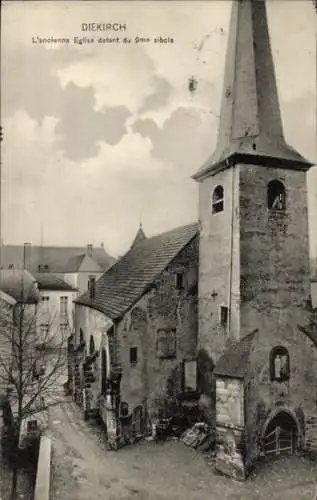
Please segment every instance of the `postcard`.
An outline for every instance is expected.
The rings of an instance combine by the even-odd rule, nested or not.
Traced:
[[[0,497],[4,500],[16,498],[82,500],[91,498],[171,500],[271,498],[316,500],[317,412],[316,387],[317,357],[316,1],[310,0],[217,0],[185,1],[6,0],[1,3],[0,335],[1,457]]]

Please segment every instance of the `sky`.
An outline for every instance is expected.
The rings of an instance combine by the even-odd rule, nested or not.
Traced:
[[[155,2],[31,1],[21,2],[10,0],[2,4],[1,49],[2,70],[1,121],[4,131],[2,147],[3,192],[3,237],[6,244],[83,245],[104,243],[105,249],[115,257],[124,253],[130,245],[141,222],[147,236],[198,220],[198,185],[191,177],[215,149],[231,4],[229,0]],[[312,0],[269,0],[268,19],[286,141],[312,162],[316,163],[316,20]],[[317,166],[308,173],[311,253],[317,253]],[[82,23],[125,24],[125,31],[92,32],[82,31]],[[101,38],[128,37],[132,43],[74,43],[74,37]],[[70,44],[36,43],[42,37],[69,38]],[[188,92],[188,82],[193,75],[198,83],[195,93]],[[173,43],[154,43],[154,37],[173,38]],[[136,38],[149,38],[150,42],[136,42]]]

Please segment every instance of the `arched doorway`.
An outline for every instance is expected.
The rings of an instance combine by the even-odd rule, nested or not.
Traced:
[[[272,417],[267,423],[264,428],[263,447],[263,452],[268,456],[275,456],[289,454],[293,454],[297,448],[298,438],[298,426],[296,420],[291,414],[291,413],[285,410],[281,410]]]

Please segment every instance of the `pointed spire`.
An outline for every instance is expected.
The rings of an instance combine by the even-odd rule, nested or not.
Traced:
[[[137,245],[141,242],[146,239],[146,237],[142,227],[142,222],[140,222],[139,228],[135,237],[132,244],[130,249],[134,248]]]
[[[233,0],[230,26],[227,49],[223,91],[216,151],[192,178],[199,180],[211,172],[233,163],[247,161],[260,164],[266,164],[272,159],[284,162],[284,167],[296,169],[306,170],[312,165],[285,142],[281,117],[273,59],[268,28],[265,0]]]

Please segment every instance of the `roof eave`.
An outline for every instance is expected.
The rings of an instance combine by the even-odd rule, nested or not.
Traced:
[[[210,176],[212,176],[237,164],[249,164],[269,167],[273,166],[278,168],[295,170],[307,172],[314,164],[303,158],[302,160],[293,160],[286,158],[264,155],[260,155],[245,153],[232,153],[213,163],[212,160],[208,161],[196,174],[192,175],[193,179],[199,182]]]

